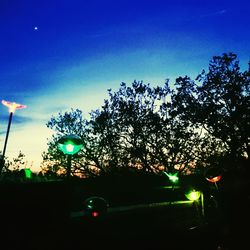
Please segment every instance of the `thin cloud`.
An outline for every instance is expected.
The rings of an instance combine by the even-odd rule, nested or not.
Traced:
[[[228,12],[228,10],[227,9],[223,9],[218,11],[217,11],[206,14],[200,16],[200,18],[204,18],[209,17],[222,15]]]
[[[177,18],[176,22],[190,22],[199,20],[208,18],[213,17],[218,17],[223,15],[229,12],[227,9],[220,9],[222,10],[214,11],[213,11],[199,15],[196,15],[190,16],[186,18],[185,17],[183,18]]]

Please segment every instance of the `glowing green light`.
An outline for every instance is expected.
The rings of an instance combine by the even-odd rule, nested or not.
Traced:
[[[61,151],[65,154],[71,155],[75,154],[81,149],[83,145],[82,144],[81,138],[75,135],[66,135],[68,136],[63,136],[58,142],[58,146]]]
[[[177,173],[173,174],[169,174],[165,172],[164,172],[168,177],[171,182],[175,183],[179,181],[179,176],[178,178]]]
[[[72,155],[76,153],[81,149],[82,145],[75,145],[73,142],[69,141],[67,143],[63,144],[59,144],[59,149],[65,154],[70,154]]]
[[[186,199],[188,199],[192,201],[195,201],[199,199],[201,195],[201,192],[199,191],[194,190],[190,191],[184,195],[188,198]]]
[[[25,176],[27,179],[31,179],[32,177],[32,172],[29,168],[25,168],[24,171]]]
[[[73,152],[74,150],[74,145],[70,144],[66,145],[65,145],[67,153],[68,152],[69,154],[69,152]]]

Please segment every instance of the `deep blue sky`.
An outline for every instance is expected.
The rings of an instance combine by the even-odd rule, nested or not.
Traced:
[[[6,154],[10,158],[17,155],[20,149],[27,157],[29,166],[33,163],[34,168],[39,169],[41,151],[46,149],[46,140],[52,135],[46,127],[46,122],[54,115],[75,108],[80,108],[86,115],[93,109],[99,108],[107,96],[107,88],[117,90],[122,81],[129,85],[133,80],[142,80],[153,85],[162,85],[167,77],[173,80],[178,76],[188,75],[194,77],[207,67],[210,59],[225,52],[233,52],[237,54],[243,69],[247,67],[247,63],[250,59],[250,14],[250,2],[246,0],[230,1],[199,0],[145,1],[126,1],[44,0],[38,1],[0,0],[0,98],[5,100],[12,101],[27,105],[26,109],[16,111],[13,118]],[[8,113],[6,107],[0,105],[0,147],[3,147],[8,120]]]

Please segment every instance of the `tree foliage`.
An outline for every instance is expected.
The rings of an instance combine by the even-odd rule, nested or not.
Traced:
[[[1,176],[1,180],[6,181],[17,181],[18,179],[20,180],[23,176],[23,169],[27,167],[27,162],[25,158],[25,155],[20,151],[19,151],[17,156],[12,159],[5,158],[3,172],[2,170]]]
[[[225,159],[227,159],[226,164],[229,164],[235,168],[242,157],[249,157],[250,151],[250,92],[250,77],[249,70],[241,72],[236,54],[232,53],[228,53],[221,56],[214,56],[210,62],[208,72],[204,71],[196,77],[197,82],[193,81],[187,77],[177,79],[176,83],[177,89],[177,93],[174,97],[174,102],[176,107],[176,111],[183,121],[189,122],[198,128],[203,129],[207,137],[211,137],[212,140],[216,139],[216,145],[221,144],[220,147],[225,149],[219,154]],[[218,157],[217,153],[211,153],[210,156],[211,159]]]
[[[83,144],[83,148],[77,155],[73,155],[72,162],[72,173],[81,175],[82,172],[87,176],[91,175],[97,171],[96,166],[99,163],[95,164],[95,156],[96,156],[94,152],[98,153],[98,149],[95,142],[93,133],[91,133],[91,128],[88,121],[83,118],[82,111],[78,109],[71,109],[71,111],[63,114],[59,113],[58,117],[52,117],[50,121],[45,125],[49,128],[55,131],[52,137],[48,142],[48,151],[43,153],[43,162],[41,168],[43,173],[47,173],[59,175],[65,175],[66,173],[67,160],[65,156],[58,148],[58,140],[64,135],[71,134],[75,134],[81,137]]]
[[[235,162],[246,153],[249,158],[250,154],[250,77],[249,70],[241,73],[236,54],[230,53],[219,56],[215,56],[209,65],[209,71],[206,75],[204,71],[197,79],[203,84],[197,88],[199,94],[198,96],[198,100],[200,104],[200,112],[204,115],[202,116],[203,121],[203,125],[210,134],[222,140],[228,145],[230,158]]]
[[[249,109],[250,105],[249,88],[249,70],[241,73],[236,54],[231,53],[213,57],[209,65],[208,74],[204,71],[194,80],[187,76],[177,78],[173,89],[171,89],[168,79],[163,86],[150,87],[150,84],[145,84],[141,81],[135,81],[129,86],[125,83],[121,83],[119,90],[115,92],[108,90],[109,98],[105,100],[101,108],[91,112],[88,120],[83,118],[82,111],[77,109],[51,118],[47,126],[56,132],[48,143],[48,152],[44,152],[43,171],[61,174],[65,173],[66,158],[58,149],[57,142],[60,137],[67,134],[75,134],[81,137],[83,143],[83,147],[78,154],[73,156],[72,173],[88,176],[131,170],[156,173],[163,171],[174,172],[189,172],[216,165],[221,165],[227,159],[234,159],[234,163],[245,155],[249,157],[249,125]]]

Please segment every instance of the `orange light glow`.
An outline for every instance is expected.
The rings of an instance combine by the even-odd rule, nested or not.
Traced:
[[[214,183],[220,181],[221,177],[221,175],[217,175],[219,176],[216,176],[212,178],[207,178],[208,181]]]
[[[14,113],[16,109],[19,109],[26,108],[26,105],[19,104],[14,102],[10,102],[8,101],[2,100],[2,104],[8,107],[9,108],[9,112],[12,113]]]

